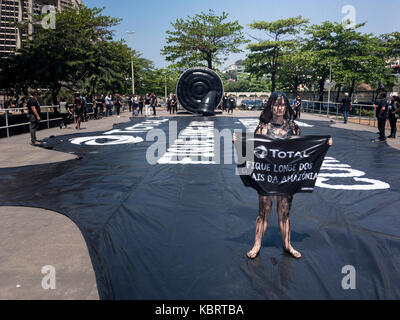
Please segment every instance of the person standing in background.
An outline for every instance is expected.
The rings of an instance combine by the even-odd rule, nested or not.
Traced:
[[[228,111],[228,115],[229,113],[233,114],[233,109],[234,109],[236,105],[236,100],[232,97],[234,96],[230,95],[228,101],[227,100]]]
[[[379,137],[378,140],[381,141],[386,141],[385,130],[387,118],[388,110],[388,104],[386,100],[387,96],[386,92],[381,92],[379,96],[379,99],[378,106],[376,109],[376,116],[378,120]]]
[[[226,111],[228,105],[228,101],[229,99],[227,95],[227,94],[226,92],[223,98],[222,105],[222,110],[223,112]]]
[[[150,116],[150,111],[151,99],[148,93],[146,93],[145,97],[144,101],[145,99],[145,117]]]
[[[156,116],[156,108],[158,101],[156,96],[153,92],[151,95],[151,102],[150,100],[151,107],[153,111],[153,116]]]
[[[166,104],[167,108],[167,112],[171,113],[171,98],[169,95],[167,98]]]
[[[173,94],[171,101],[171,106],[170,115],[172,110],[172,114],[178,113],[177,112],[177,105],[178,101],[176,95],[177,94]]]
[[[138,106],[138,99],[136,95],[134,94],[131,99],[132,109],[132,114],[133,116],[137,116],[138,114],[137,110]]]
[[[88,113],[87,108],[87,100],[85,96],[83,95],[81,95],[80,98],[82,101],[82,120],[83,122],[87,122],[88,118],[87,113]]]
[[[400,98],[397,96],[392,96],[391,98],[391,102],[389,106],[389,118],[391,130],[391,134],[387,137],[395,139],[396,138],[397,128],[397,120],[400,116]]]
[[[297,95],[295,102],[295,119],[300,119],[301,113],[302,101],[299,95]]]
[[[93,109],[94,113],[94,120],[97,120],[98,118],[98,113],[99,107],[97,103],[98,98],[99,97],[95,96],[94,97],[92,100]]]
[[[66,98],[63,96],[61,97],[60,106],[60,111],[62,115],[62,121],[60,124],[60,128],[61,130],[64,124],[65,129],[66,128],[68,128],[68,124],[71,120],[73,121],[74,116],[73,111],[72,104],[68,102]]]
[[[352,103],[348,93],[346,92],[344,97],[341,102],[341,107],[344,119],[344,123],[347,124],[348,120],[348,115],[350,110],[351,112],[352,108]]]
[[[120,95],[119,94],[115,94],[115,100],[114,104],[115,110],[116,113],[118,118],[120,118],[120,111],[122,104],[122,100]]]
[[[106,111],[106,117],[108,116],[112,116],[112,98],[110,94],[108,94],[105,99]]]
[[[36,90],[31,90],[30,92],[30,96],[27,103],[28,113],[28,118],[30,123],[31,145],[36,146],[41,146],[40,140],[39,142],[36,137],[36,132],[39,128],[41,119],[40,116],[40,106],[37,99],[37,94],[38,94]]]
[[[134,112],[136,110],[137,106],[137,97],[134,93],[134,96],[133,94],[130,100],[130,106],[131,106],[129,110],[130,112]]]
[[[138,105],[139,111],[138,109],[138,114],[141,114],[143,117],[143,111],[144,103],[145,101],[143,96],[140,96],[139,100],[138,101]]]
[[[99,111],[99,115],[101,118],[104,114],[104,107],[105,101],[104,96],[102,93],[100,97],[99,96],[96,102],[98,106]]]
[[[133,96],[131,96],[128,100],[128,109],[129,113],[131,113],[133,108]]]
[[[74,106],[76,117],[77,115],[76,122],[77,120],[75,129],[80,130],[81,130],[80,126],[84,112],[83,109],[83,102],[81,97],[79,93],[77,93],[74,102]]]

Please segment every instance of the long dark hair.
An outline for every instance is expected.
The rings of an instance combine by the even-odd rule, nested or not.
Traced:
[[[285,120],[290,121],[294,119],[294,112],[290,105],[288,98],[285,93],[279,91],[275,91],[277,92],[272,93],[263,112],[262,112],[260,117],[260,121],[264,123],[268,123],[272,120],[273,116],[272,109],[273,106],[278,99],[284,98],[286,109],[284,116]]]

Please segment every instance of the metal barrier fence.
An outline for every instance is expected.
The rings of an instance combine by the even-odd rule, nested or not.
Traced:
[[[341,109],[341,103],[313,101],[303,100],[302,103],[302,110],[303,112],[316,114],[321,116],[325,116],[328,118],[332,117],[337,120],[343,117]],[[377,126],[377,120],[375,114],[375,107],[371,105],[353,104],[352,109],[349,113],[348,117],[350,122],[373,126]]]
[[[21,113],[28,111],[28,108],[9,108],[5,109],[0,109],[0,113],[4,112],[6,125],[1,127],[0,128],[1,129],[6,129],[7,135],[8,138],[10,136],[9,129],[14,127],[25,126],[30,124],[30,122],[26,122],[17,124],[9,125],[9,117],[10,113],[13,113],[17,111],[22,111]],[[46,114],[46,119],[39,122],[43,123],[47,123],[47,128],[50,128],[50,122],[55,121],[59,121],[63,119],[61,118],[56,118],[50,119],[49,115],[50,113],[49,109],[53,109],[53,113],[55,108],[59,108],[58,104],[57,106],[41,106],[41,110],[46,109],[46,112],[41,112],[41,114],[47,113]]]
[[[322,116],[331,117],[338,119],[342,116],[341,107],[340,103],[303,100],[302,103],[302,112],[310,113]],[[375,116],[375,107],[370,105],[353,104],[352,109],[349,113],[349,121],[375,127],[377,124],[377,120]],[[28,108],[9,108],[7,109],[0,109],[0,113],[5,113],[5,126],[0,127],[0,130],[6,129],[8,138],[10,136],[9,129],[14,127],[25,126],[29,125],[31,123],[27,122],[17,124],[9,125],[9,113],[13,113],[16,111],[28,111]],[[41,121],[41,123],[46,123],[49,129],[51,121],[59,121],[63,119],[62,117],[50,119],[50,108],[54,114],[55,109],[60,109],[59,105],[55,106],[45,106],[41,107],[41,111],[45,108],[46,112],[41,112],[42,114],[46,113],[46,119]],[[86,113],[89,115],[93,115],[94,111]],[[74,122],[76,122],[76,117],[74,114]],[[296,100],[291,100],[292,104]],[[389,123],[386,124],[389,128]],[[90,107],[91,103],[87,105]]]
[[[7,135],[8,138],[10,135],[9,129],[11,128],[23,126],[29,126],[31,122],[26,122],[10,125],[9,124],[9,115],[12,113],[18,112],[19,111],[22,115],[26,111],[28,111],[28,108],[13,108],[1,109],[0,107],[0,114],[4,112],[5,118],[5,126],[0,126],[0,130],[5,129],[6,129]],[[40,107],[41,111],[41,115],[46,114],[46,119],[42,119],[39,123],[46,123],[49,130],[50,126],[50,123],[54,121],[60,121],[64,119],[61,117],[54,118],[50,119],[50,109],[54,114],[56,109],[60,109],[60,105],[56,105],[54,106],[42,106]],[[94,115],[94,111],[86,113],[89,115]],[[76,116],[74,113],[74,123],[76,123]],[[92,106],[94,104],[88,103],[88,107]],[[44,113],[43,110],[47,110]]]

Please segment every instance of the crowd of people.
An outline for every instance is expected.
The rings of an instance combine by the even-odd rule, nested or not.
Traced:
[[[110,117],[115,116],[120,117],[121,110],[124,111],[128,110],[134,116],[143,116],[143,111],[145,116],[157,116],[157,106],[159,106],[158,98],[154,93],[137,96],[135,94],[129,97],[123,97],[117,93],[113,95],[109,94],[102,94],[94,96],[92,99],[88,99],[83,95],[79,93],[76,93],[75,98],[69,100],[64,97],[61,98],[60,109],[63,119],[60,128],[67,127],[69,123],[73,122],[75,116],[76,118],[76,129],[80,130],[81,121],[82,122],[88,121],[88,115],[92,114],[95,120],[105,117]]]
[[[379,137],[378,140],[380,141],[384,141],[388,138],[396,139],[397,130],[397,121],[400,116],[400,99],[398,96],[394,95],[391,96],[390,100],[387,99],[387,93],[383,92],[379,96],[378,103],[375,107],[376,116],[378,120]],[[391,133],[387,138],[385,134],[386,123],[388,119],[390,123]]]
[[[120,117],[121,110],[128,110],[134,116],[156,116],[159,103],[157,96],[154,93],[136,96],[124,97],[117,93],[113,95],[109,94],[103,94],[97,95],[90,99],[79,93],[76,93],[74,99],[67,99],[61,96],[60,111],[62,118],[60,128],[66,127],[71,123],[75,123],[76,130],[81,130],[81,123],[88,121],[89,115],[93,115],[93,119],[99,119],[103,117],[110,117],[114,115]],[[378,102],[375,106],[375,115],[378,121],[379,136],[378,141],[384,141],[388,138],[396,139],[397,129],[397,121],[400,117],[400,97],[393,95],[388,100],[386,92],[381,92],[378,98]],[[28,110],[28,117],[30,125],[31,141],[32,145],[40,145],[40,143],[36,138],[36,133],[40,124],[40,106],[37,99],[37,90],[31,90],[29,98],[26,101],[26,106]],[[349,115],[353,108],[352,101],[347,92],[341,102],[341,111],[343,114],[344,123],[347,123]],[[236,100],[231,96],[224,94],[220,107],[223,112],[233,113],[233,110],[236,106]],[[176,114],[178,110],[178,100],[175,93],[167,98],[166,104],[167,110],[170,114]],[[302,101],[299,95],[293,102],[294,115],[294,119],[301,118]],[[385,130],[387,121],[389,120],[391,131],[390,135],[386,137]]]
[[[386,92],[381,92],[378,97],[377,105],[374,105],[375,115],[377,119],[378,125],[378,141],[386,141],[386,138],[395,139],[397,131],[397,121],[400,117],[400,98],[396,95],[392,95],[389,100]],[[349,114],[353,109],[353,105],[348,93],[346,93],[341,102],[341,111],[343,115],[345,125],[348,121]],[[391,134],[387,137],[385,132],[386,128],[386,124],[389,119]]]
[[[229,114],[229,113],[233,114],[233,109],[236,108],[236,102],[235,98],[231,95],[228,96],[226,92],[222,100],[222,112],[226,112],[225,111]]]

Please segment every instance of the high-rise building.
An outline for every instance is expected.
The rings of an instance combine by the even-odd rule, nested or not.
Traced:
[[[0,53],[10,53],[21,47],[22,41],[28,37],[28,34],[33,34],[34,25],[29,25],[28,30],[19,29],[15,24],[29,19],[29,13],[37,14],[41,13],[41,9],[43,5],[54,5],[58,10],[62,10],[63,8],[81,5],[83,0],[0,0]]]

